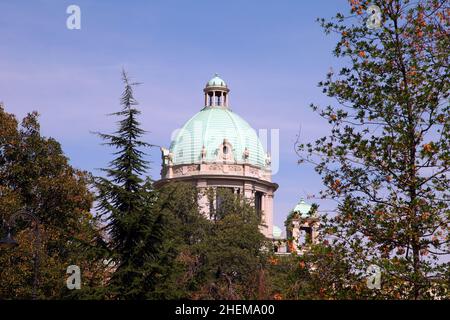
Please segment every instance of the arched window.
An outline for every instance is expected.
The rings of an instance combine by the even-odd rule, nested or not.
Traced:
[[[234,160],[233,151],[232,145],[229,143],[227,139],[224,139],[224,140],[218,148],[217,151],[217,159],[220,161],[230,161]]]

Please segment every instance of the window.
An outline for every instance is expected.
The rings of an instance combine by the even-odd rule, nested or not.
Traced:
[[[311,242],[312,229],[309,227],[301,227],[299,231],[298,246],[301,247],[310,244]]]
[[[229,141],[227,139],[223,139],[225,140],[218,146],[217,153],[218,160],[221,161],[225,160],[226,161],[232,161],[234,157],[233,154],[233,148]]]
[[[255,207],[256,213],[257,213],[259,217],[261,217],[262,211],[262,205],[263,193],[258,191],[256,192],[255,193]]]

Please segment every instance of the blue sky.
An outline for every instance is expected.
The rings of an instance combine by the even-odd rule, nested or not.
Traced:
[[[310,194],[317,194],[322,187],[321,180],[310,165],[298,165],[293,146],[301,126],[301,141],[311,141],[328,133],[328,125],[308,107],[311,102],[322,105],[335,102],[327,99],[317,86],[332,66],[335,70],[343,63],[335,59],[331,52],[336,42],[335,35],[326,36],[316,21],[317,17],[331,17],[339,11],[347,13],[347,0],[318,0],[314,1],[286,0],[246,0],[208,1],[204,0],[92,1],[60,1],[54,0],[12,1],[0,0],[0,101],[5,102],[6,110],[22,118],[28,111],[37,110],[41,115],[42,134],[58,139],[74,167],[99,173],[96,168],[104,167],[111,158],[111,150],[100,145],[100,140],[89,132],[96,131],[109,132],[114,129],[115,119],[105,115],[118,110],[122,87],[120,72],[123,66],[135,80],[143,83],[135,92],[142,111],[142,127],[149,132],[145,138],[150,143],[169,146],[171,133],[202,108],[204,84],[217,72],[224,78],[231,90],[230,100],[233,110],[244,118],[256,129],[280,129],[280,170],[272,179],[280,185],[275,197],[275,223],[281,227],[287,214],[300,198]],[[67,30],[66,25],[66,9],[71,3],[81,7],[81,30]],[[160,170],[160,151],[156,149],[148,151],[153,162],[150,174],[157,180]],[[323,210],[331,209],[333,204],[317,201]]]

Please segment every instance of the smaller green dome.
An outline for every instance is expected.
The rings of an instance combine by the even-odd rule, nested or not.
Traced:
[[[220,78],[218,74],[216,73],[214,77],[210,80],[208,82],[206,86],[209,87],[227,87],[227,86],[224,80]]]
[[[295,213],[301,214],[299,215],[302,217],[309,217],[309,215],[308,215],[312,207],[312,206],[306,203],[303,198],[302,198],[292,211]]]
[[[273,227],[273,231],[272,234],[275,239],[277,239],[281,238],[282,232],[282,231],[279,227],[274,225]]]

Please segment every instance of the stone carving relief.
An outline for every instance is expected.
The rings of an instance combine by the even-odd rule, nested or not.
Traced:
[[[228,166],[229,170],[230,171],[237,172],[241,172],[242,170],[242,166],[238,165],[230,165]]]
[[[192,165],[187,167],[187,171],[190,172],[198,171],[198,169],[197,165]]]
[[[223,165],[217,164],[212,164],[209,166],[209,170],[212,171],[222,171],[223,169]]]

